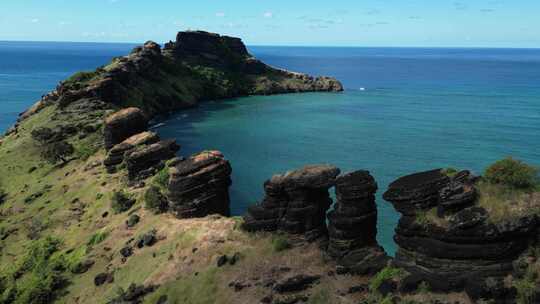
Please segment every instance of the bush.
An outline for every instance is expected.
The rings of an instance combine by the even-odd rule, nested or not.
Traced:
[[[146,192],[144,196],[145,202],[145,208],[150,210],[157,214],[166,212],[168,209],[168,202],[165,196],[161,192],[159,188],[155,186],[151,186]]]
[[[166,189],[168,187],[169,177],[168,167],[166,165],[166,167],[159,171],[156,175],[154,179],[155,184],[158,186]]]
[[[11,274],[11,279],[4,277],[2,281],[4,291],[0,300],[6,303],[18,303],[41,304],[52,303],[61,290],[68,284],[63,274],[67,269],[65,260],[63,255],[57,255],[61,242],[59,239],[48,237],[45,239],[33,242],[18,269],[15,273]],[[20,277],[16,281],[14,277]],[[25,273],[28,275],[21,277]]]
[[[536,293],[536,282],[525,278],[514,282],[513,286],[516,288],[517,294],[516,303],[521,304],[530,304],[535,303]]]
[[[74,149],[72,145],[64,141],[55,142],[48,144],[44,146],[44,150],[42,152],[42,157],[46,160],[52,164],[55,164],[59,162],[65,163],[67,157],[74,153]]]
[[[445,175],[449,177],[454,177],[459,171],[456,169],[452,167],[447,167],[449,168],[442,169],[441,172],[444,176]]]
[[[372,292],[376,292],[382,283],[389,280],[396,279],[400,278],[403,274],[403,270],[398,268],[387,266],[375,275],[371,280],[369,284],[369,287]]]
[[[122,191],[117,191],[113,193],[113,194],[111,207],[115,213],[121,213],[126,211],[130,209],[135,203],[135,199],[131,198],[129,195]]]
[[[538,184],[538,169],[521,161],[509,157],[502,160],[497,161],[486,169],[483,177],[488,183],[497,184],[517,189],[524,189],[526,190],[535,188]]]
[[[272,239],[272,247],[275,252],[280,252],[291,248],[292,247],[290,243],[286,237],[284,236],[278,236],[280,235],[276,236]]]

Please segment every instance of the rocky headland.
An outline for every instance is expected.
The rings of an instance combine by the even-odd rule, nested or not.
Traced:
[[[95,71],[76,73],[26,111],[0,141],[0,303],[332,303],[537,303],[540,299],[540,225],[540,199],[536,170],[512,158],[496,163],[481,178],[465,170],[435,169],[402,177],[391,183],[382,196],[402,215],[394,236],[398,249],[395,257],[388,256],[377,240],[377,177],[361,167],[349,173],[329,164],[310,165],[272,176],[263,184],[265,196],[248,208],[244,217],[230,217],[229,189],[234,167],[220,151],[207,151],[182,156],[181,140],[165,139],[148,129],[150,120],[161,114],[195,106],[200,102],[256,94],[272,94],[316,91],[333,92],[344,90],[339,81],[328,77],[314,77],[273,68],[252,57],[240,39],[200,31],[178,33],[176,39],[162,46],[150,41]]]

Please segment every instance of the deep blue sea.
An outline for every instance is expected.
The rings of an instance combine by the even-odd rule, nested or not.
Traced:
[[[187,155],[205,149],[220,149],[233,165],[232,210],[234,215],[242,214],[248,205],[262,198],[264,181],[273,174],[313,163],[331,163],[344,170],[369,169],[379,182],[378,204],[379,208],[379,240],[391,254],[396,249],[391,237],[399,215],[381,197],[389,182],[404,174],[426,169],[449,166],[471,169],[479,173],[490,163],[508,155],[540,165],[540,50],[522,49],[329,48],[281,47],[249,47],[252,53],[269,64],[287,69],[319,75],[335,76],[345,84],[346,91],[342,93],[317,93],[254,97],[204,103],[199,108],[182,112],[167,118],[158,130],[162,137],[175,137],[182,146],[181,155]],[[0,130],[4,130],[13,123],[19,113],[73,72],[92,69],[107,62],[114,56],[126,54],[134,45],[123,44],[25,43],[0,42]]]

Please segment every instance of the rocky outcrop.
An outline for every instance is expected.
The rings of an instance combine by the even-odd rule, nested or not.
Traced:
[[[244,229],[251,231],[271,231],[280,230],[292,234],[304,235],[309,241],[327,233],[325,219],[326,212],[332,203],[328,189],[334,185],[336,178],[340,171],[337,167],[326,165],[311,165],[301,169],[274,176],[264,184],[266,194],[261,204],[250,206],[244,220]]]
[[[329,237],[328,254],[337,261],[339,274],[347,272],[361,274],[374,273],[385,267],[389,259],[385,252],[378,244],[376,239],[377,229],[377,209],[374,196],[378,185],[368,171],[357,171],[337,177],[335,189],[337,201],[333,210],[328,213],[328,225]]]
[[[169,170],[170,177],[169,182],[169,199],[172,211],[180,218],[203,217],[210,214],[221,214],[227,216],[230,214],[229,208],[230,202],[228,189],[232,182],[230,176],[233,169],[220,151],[206,151],[195,155],[185,160],[177,161]]]
[[[148,120],[142,111],[138,108],[130,107],[121,110],[107,117],[104,122],[104,134],[105,148],[110,149],[117,144],[136,134],[146,131],[148,126]]]
[[[126,56],[114,58],[111,63],[90,72],[81,72],[60,83],[53,91],[45,95],[33,106],[19,116],[18,123],[48,107],[56,104],[63,110],[82,100],[81,106],[90,111],[98,106],[107,109],[137,105],[150,117],[170,111],[196,106],[200,101],[221,99],[258,94],[263,95],[270,94],[313,91],[343,91],[343,86],[336,79],[328,77],[314,77],[304,74],[290,72],[269,66],[251,56],[241,39],[200,31],[178,32],[175,42],[165,43],[163,50],[160,45],[151,41],[136,47]],[[107,143],[108,149],[122,141],[112,138],[113,142]],[[18,124],[6,134],[16,133]]]
[[[107,156],[104,161],[104,165],[106,166],[109,173],[111,173],[115,171],[117,165],[121,164],[124,160],[125,155],[129,153],[134,151],[138,146],[145,145],[153,144],[159,142],[160,138],[157,134],[153,132],[146,131],[132,136],[120,143],[112,147],[108,152]]]
[[[175,140],[164,140],[151,144],[137,147],[135,150],[125,155],[128,172],[128,175],[131,180],[142,179],[154,175],[159,170],[165,167],[164,161],[174,158],[180,147]]]
[[[402,215],[398,225],[394,239],[399,247],[394,262],[398,266],[404,268],[412,274],[427,282],[433,290],[446,291],[467,289],[471,290],[486,280],[499,281],[512,272],[512,263],[526,248],[534,236],[537,218],[533,215],[510,217],[494,222],[484,208],[474,205],[476,194],[475,184],[476,178],[465,170],[452,177],[445,176],[439,169],[403,177],[391,184],[388,191],[384,194],[384,198],[390,201]]]

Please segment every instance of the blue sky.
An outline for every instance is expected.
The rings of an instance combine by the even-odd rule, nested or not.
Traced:
[[[289,0],[252,0],[246,1],[222,0],[0,0],[0,40],[62,41],[123,42],[143,42],[147,40],[163,42],[174,38],[177,31],[188,29],[200,29],[242,37],[249,45],[306,45],[329,46],[463,46],[492,47],[540,47],[540,0],[344,0],[323,1]]]

